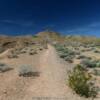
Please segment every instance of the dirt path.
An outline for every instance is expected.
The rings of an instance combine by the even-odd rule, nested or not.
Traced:
[[[44,95],[45,94],[48,96],[52,96],[56,97],[61,96],[59,97],[65,96],[66,89],[65,85],[66,81],[65,83],[66,73],[66,69],[64,68],[67,68],[63,65],[61,63],[58,58],[55,50],[52,46],[48,45],[48,49],[49,48],[45,53],[41,59],[41,63],[40,61],[42,73],[41,76],[44,80],[44,89],[43,88],[42,93],[44,90]]]
[[[48,47],[47,51],[44,52],[40,57],[39,66],[40,64],[40,70],[41,74],[39,78],[34,81],[30,87],[28,92],[28,94],[30,90],[31,92],[33,97],[44,97],[57,98],[61,100],[66,100],[65,97],[66,99],[66,94],[68,94],[68,90],[66,84],[66,78],[67,78],[66,76],[68,68],[70,68],[70,65],[69,67],[65,67],[68,66],[63,62],[61,60],[58,56],[55,49],[50,45],[48,45]],[[54,99],[49,99],[52,100],[56,100]],[[45,100],[44,98],[43,100]]]

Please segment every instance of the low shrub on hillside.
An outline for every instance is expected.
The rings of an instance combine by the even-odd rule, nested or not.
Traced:
[[[75,56],[76,55],[74,51],[65,47],[61,45],[57,45],[55,46],[57,51],[58,51],[59,56],[67,61],[72,63],[74,61],[72,61]]]
[[[67,60],[69,63],[73,63],[73,57],[69,56],[68,56],[64,58],[66,62]]]
[[[0,63],[0,72],[5,72],[11,70],[13,68],[11,68],[7,65],[3,63]]]
[[[94,68],[98,67],[99,69],[100,65],[100,61],[98,60],[85,59],[83,59],[80,64],[85,67],[90,68]]]
[[[81,61],[81,65],[88,68],[95,68],[96,66],[96,61],[94,61],[87,59],[85,59]]]
[[[98,61],[97,60],[96,67],[100,68],[100,61]]]
[[[22,65],[21,67],[20,65],[19,72],[19,76],[28,77],[35,76],[39,76],[39,72],[34,68],[28,65]]]
[[[94,97],[92,98],[96,97],[97,93],[96,88],[94,85],[94,83],[92,83],[91,78],[92,80],[92,76],[88,74],[84,68],[80,65],[77,65],[73,70],[73,71],[69,73],[69,77],[68,81],[69,85],[75,92],[81,96],[88,97],[86,98],[90,97]]]
[[[80,51],[75,51],[76,56],[77,55],[80,55],[81,54]]]
[[[93,74],[97,76],[100,76],[100,69],[94,69]]]
[[[35,51],[31,51],[30,50],[29,55],[34,55],[38,53]]]
[[[26,50],[22,50],[21,49],[20,54],[24,54],[28,52]]]
[[[84,55],[80,55],[75,58],[80,59],[84,59],[91,60],[93,58],[89,57],[88,57]]]
[[[100,51],[98,50],[94,50],[94,53],[100,53]]]
[[[11,58],[18,58],[18,55],[16,54],[10,54],[6,57]]]
[[[76,58],[79,59],[83,59],[87,57],[83,55],[82,55],[80,55]]]

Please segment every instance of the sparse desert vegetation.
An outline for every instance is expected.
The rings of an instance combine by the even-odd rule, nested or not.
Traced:
[[[99,51],[100,51],[98,38],[89,37],[75,36],[62,36],[59,34],[55,32],[43,31],[45,32],[41,32],[34,36],[22,37],[5,37],[1,38],[1,46],[0,61],[5,63],[0,63],[0,79],[3,83],[4,84],[0,83],[0,95],[3,100],[11,100],[9,99],[19,97],[20,99],[23,94],[25,96],[20,100],[22,100],[43,94],[45,96],[47,95],[52,96],[63,97],[67,97],[68,100],[90,100],[90,98],[97,100],[99,100],[100,93],[97,89],[97,87],[100,88],[100,59],[100,55]],[[4,94],[8,95],[5,98]],[[1,92],[5,90],[7,92]],[[20,91],[21,89],[21,92],[17,92]]]
[[[0,0],[0,100],[100,100],[100,0]]]
[[[75,52],[72,50],[61,45],[55,45],[56,49],[57,50],[60,57],[64,59],[64,60],[72,63],[73,61],[74,56],[75,58]]]

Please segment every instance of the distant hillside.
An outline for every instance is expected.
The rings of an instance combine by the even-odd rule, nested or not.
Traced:
[[[36,34],[36,36],[43,40],[52,41],[59,41],[59,42],[65,39],[63,37],[60,33],[52,31],[42,31],[44,32],[40,32]]]
[[[60,36],[60,33],[55,32],[51,31],[45,31],[37,33],[37,36],[51,36],[49,37],[54,36]]]
[[[42,31],[44,32],[40,32],[35,35],[31,36],[30,35],[24,36],[9,36],[1,35],[0,38],[0,48],[6,49],[10,48],[21,47],[31,45],[31,44],[34,45],[34,43],[40,43],[42,44],[47,42],[50,43],[64,43],[73,42],[88,43],[97,43],[95,44],[100,45],[100,38],[93,37],[89,36],[85,36],[73,35],[69,35],[63,36],[59,33],[52,31]]]

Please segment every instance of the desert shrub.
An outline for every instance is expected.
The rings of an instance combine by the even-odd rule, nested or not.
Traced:
[[[89,57],[88,57],[84,55],[80,55],[75,58],[80,59],[87,59],[91,60],[93,58]]]
[[[31,51],[30,50],[29,55],[33,55],[38,53],[35,51]]]
[[[62,58],[66,58],[64,57],[68,56],[68,54],[64,52],[59,52],[59,56]]]
[[[85,52],[85,49],[82,49],[81,52]]]
[[[79,51],[75,51],[75,53],[76,55],[80,55],[81,53]]]
[[[83,55],[82,55],[80,55],[76,58],[79,59],[83,59],[87,57]]]
[[[97,68],[95,67],[100,68],[100,61],[98,60],[85,59],[81,61],[81,64],[86,67],[91,68]]]
[[[97,76],[100,76],[100,70],[98,69],[94,69],[93,74]]]
[[[73,58],[69,56],[68,56],[64,58],[66,62],[67,60],[69,63],[73,63]]]
[[[60,45],[56,44],[55,47],[57,51],[62,51],[64,48]]]
[[[25,50],[21,50],[20,53],[21,54],[27,53],[27,51]]]
[[[76,50],[79,50],[79,48],[77,47],[73,48]]]
[[[94,50],[94,53],[100,53],[100,51],[96,50]]]
[[[40,51],[44,50],[42,49],[44,48],[39,48]]]
[[[99,67],[100,69],[100,61],[97,61],[96,66],[97,67]]]
[[[91,97],[96,97],[97,93],[96,88],[92,82],[92,80],[91,82],[92,76],[86,72],[86,70],[80,65],[76,65],[78,66],[74,67],[73,71],[69,73],[69,76],[68,81],[69,85],[75,92],[81,96],[88,97],[86,98]]]
[[[98,62],[88,59],[84,59],[81,61],[81,65],[88,68],[95,68],[96,67],[96,63]]]
[[[10,51],[12,52],[6,56],[9,58],[18,58],[18,52],[14,51]]]
[[[65,51],[66,52],[59,52],[60,57],[65,59],[66,61],[71,60],[75,57],[74,53]]]
[[[39,73],[35,68],[33,69],[34,68],[29,65],[22,65],[21,67],[20,65],[19,72],[19,76],[28,77],[35,76],[39,76]]]
[[[60,57],[61,58],[62,58],[66,61],[70,62],[71,64],[73,61],[73,59],[75,56],[76,55],[74,51],[70,49],[65,47],[62,45],[56,45],[55,48],[56,46],[56,50],[57,50]]]
[[[0,63],[0,72],[5,72],[11,70],[13,68],[11,68],[7,65],[3,63]]]
[[[86,57],[86,59],[91,60],[92,60],[92,57]]]
[[[14,54],[10,54],[12,55],[8,55],[8,58],[18,58],[18,55]]]

